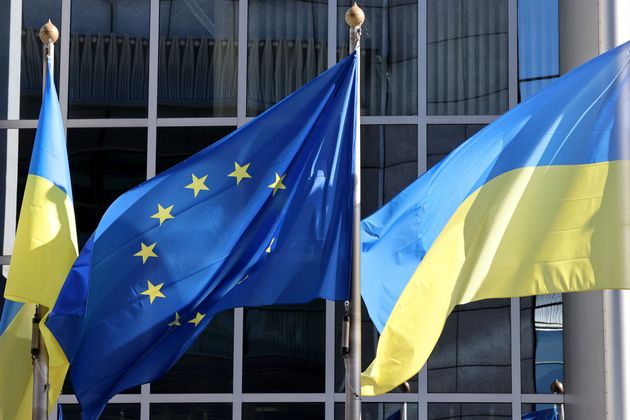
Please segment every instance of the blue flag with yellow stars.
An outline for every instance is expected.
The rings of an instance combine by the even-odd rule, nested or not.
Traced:
[[[351,254],[354,138],[356,131],[357,76],[355,55],[351,55],[240,129],[174,167],[122,195],[109,208],[73,266],[47,323],[71,362],[71,379],[85,419],[97,418],[109,399],[120,391],[159,378],[180,358],[218,311],[235,307],[306,302],[316,298],[343,300],[348,298]]]

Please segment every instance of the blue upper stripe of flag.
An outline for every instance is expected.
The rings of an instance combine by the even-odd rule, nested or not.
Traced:
[[[72,201],[72,195],[65,137],[61,112],[54,83],[52,61],[49,59],[44,93],[40,115],[45,117],[39,119],[32,158],[29,170],[29,174],[40,176],[50,181],[66,193]]]

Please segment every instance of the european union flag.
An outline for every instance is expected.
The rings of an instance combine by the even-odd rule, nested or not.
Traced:
[[[558,412],[555,406],[553,408],[540,410],[522,415],[522,420],[558,420]]]
[[[73,267],[47,323],[60,342],[71,363],[71,379],[85,418],[96,418],[110,397],[127,388],[159,378],[177,361],[217,312],[233,307],[306,302],[318,297],[342,301],[348,297],[352,227],[352,181],[353,151],[356,126],[357,83],[356,56],[352,55],[226,138],[121,196],[108,210]]]

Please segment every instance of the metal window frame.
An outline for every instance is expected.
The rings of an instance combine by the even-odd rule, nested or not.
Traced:
[[[246,116],[247,50],[248,20],[249,0],[238,0],[237,106],[236,117],[180,118],[158,118],[157,111],[159,28],[159,0],[150,0],[148,111],[146,118],[87,119],[68,119],[69,47],[71,28],[71,0],[61,0],[61,28],[60,81],[59,92],[65,128],[147,127],[147,158],[146,175],[148,179],[156,174],[157,129],[163,127],[241,126],[253,118]],[[112,398],[111,403],[131,403],[140,405],[141,420],[149,420],[151,403],[231,403],[233,420],[242,418],[242,403],[283,403],[316,402],[324,404],[326,419],[334,419],[334,405],[345,400],[345,394],[335,392],[335,360],[338,350],[335,340],[335,302],[327,301],[325,308],[325,388],[323,393],[276,394],[272,393],[243,393],[243,361],[244,311],[241,307],[234,310],[233,393],[209,394],[152,394],[150,384],[143,385],[139,394],[120,394]],[[458,393],[448,394],[428,393],[426,368],[418,373],[418,392],[404,394],[396,393],[364,398],[365,403],[399,403],[406,402],[418,404],[418,420],[428,419],[428,403],[511,403],[513,418],[520,418],[522,403],[564,403],[564,396],[548,394],[521,394],[520,301],[517,297],[510,302],[511,378],[512,392],[503,394]],[[9,264],[16,223],[17,165],[19,129],[36,129],[37,120],[19,118],[22,0],[12,0],[10,4],[11,22],[8,112],[6,120],[0,120],[0,129],[7,129],[7,157],[3,254],[0,258],[0,265]],[[427,70],[426,29],[428,0],[418,0],[418,107],[418,115],[402,116],[366,116],[362,118],[362,125],[416,125],[418,138],[417,172],[419,176],[427,169],[427,126],[433,124],[487,124],[497,119],[498,115],[455,115],[443,116],[427,115]],[[509,107],[513,108],[518,101],[517,51],[517,0],[506,0],[508,4],[508,57]],[[338,0],[328,0],[327,24],[328,68],[332,67],[336,62]],[[75,395],[62,395],[58,401],[63,404],[78,404]]]

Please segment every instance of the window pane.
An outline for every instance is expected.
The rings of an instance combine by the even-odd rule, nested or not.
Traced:
[[[327,0],[249,0],[247,91],[247,116],[256,116],[316,76],[327,68]]]
[[[136,1],[80,1],[72,3],[69,76],[69,117],[77,118],[146,117],[147,111],[149,47],[150,5],[148,0]]]
[[[508,110],[508,45],[507,0],[428,0],[427,5],[427,111],[429,115],[499,115]]]
[[[44,2],[36,0],[22,0],[22,28],[20,77],[21,81],[20,106],[20,119],[38,119],[42,96],[42,82],[43,68],[42,43],[39,37],[39,29],[50,19],[57,28],[62,32],[61,11],[61,0],[53,0]],[[59,64],[61,60],[61,55],[67,53],[60,48],[62,40],[61,36],[55,45],[55,62],[54,79],[58,90],[59,88]]]
[[[521,407],[522,415],[523,419],[532,420],[552,420],[558,417],[552,417],[557,409],[554,404],[522,404]],[[525,416],[529,415],[529,417]]]
[[[325,362],[325,301],[319,299],[305,305],[280,305],[245,309],[243,355],[243,391],[249,393],[267,393],[272,392],[291,393],[324,392]],[[302,418],[300,415],[292,418]]]
[[[558,27],[559,23],[558,12],[558,0],[518,0],[518,45],[519,89],[520,99],[525,100],[533,95],[559,77],[559,44]]]
[[[160,18],[158,112],[159,117],[185,117],[236,116],[237,71],[238,0],[198,0],[194,2],[171,0],[160,0]]]
[[[362,217],[367,217],[390,200],[417,178],[418,167],[417,162],[418,138],[416,125],[370,125],[361,127],[362,199]]]
[[[361,89],[362,98],[361,111],[363,115],[417,115],[418,88],[418,2],[414,0],[367,0],[359,4],[367,16],[362,27],[361,46]],[[349,42],[348,37],[349,28],[345,20],[345,14],[350,4],[349,2],[339,2],[338,11],[338,37],[337,54],[338,60],[348,55]]]
[[[111,203],[123,193],[143,182],[146,178],[147,129],[143,128],[82,128],[80,129],[68,129],[68,151],[79,243],[81,247],[95,229],[102,216]]]
[[[156,394],[165,393],[231,393],[233,389],[232,379],[233,375],[233,341],[234,321],[233,310],[217,314],[208,326],[186,352],[166,374],[151,384],[151,392]],[[174,406],[169,405],[164,413],[171,412],[170,408],[177,407],[185,407],[180,405]],[[181,411],[171,411],[176,414]]]
[[[428,361],[428,391],[434,393],[509,393],[511,389],[511,351],[510,328],[510,299],[492,299],[458,306],[448,318],[439,340]]]
[[[362,420],[396,420],[405,419],[414,420],[418,418],[418,406],[414,403],[407,403],[405,407],[402,403],[367,403],[363,402],[361,405],[361,416]],[[335,420],[344,420],[345,416],[345,405],[341,403],[335,403]],[[403,417],[405,410],[407,416]]]
[[[521,365],[522,393],[551,393],[550,386],[555,379],[563,381],[563,327],[562,294],[556,294],[521,298]]]
[[[140,404],[112,404],[108,404],[99,418],[101,420],[140,420]],[[80,406],[76,404],[62,405],[63,420],[81,420]]]
[[[444,419],[453,420],[486,420],[512,419],[511,404],[489,403],[484,404],[466,403],[430,403],[428,406],[429,411],[428,420],[440,420]]]
[[[150,416],[152,420],[232,420],[232,411],[231,404],[205,404],[197,403],[191,404],[187,403],[185,404],[179,403],[177,404],[151,404],[150,409]]]
[[[0,98],[3,98],[0,102],[0,119],[7,119],[8,113],[8,86],[9,88],[8,77],[11,61],[8,59],[10,46],[10,31],[11,27],[10,20],[11,15],[10,12],[10,2],[5,1],[0,4],[0,39],[5,40],[6,41],[0,43],[0,57],[5,58],[0,61]]]
[[[486,126],[479,124],[454,124],[452,125],[427,125],[427,169],[430,169],[466,140]]]
[[[232,127],[159,127],[157,130],[157,153],[156,172],[160,173],[226,136],[236,128]]]
[[[324,418],[324,403],[301,403],[297,404],[279,403],[244,403],[243,410],[242,420],[293,420],[297,419],[306,420],[320,420]]]

